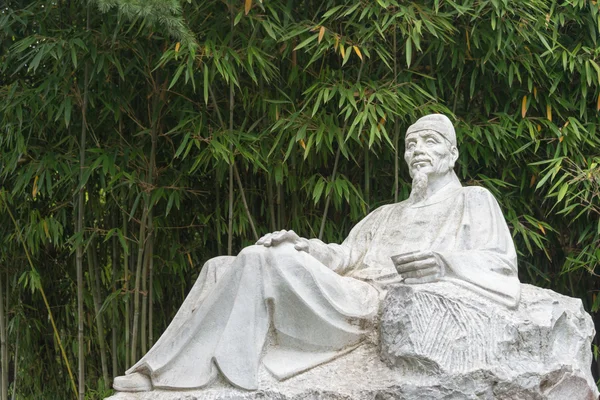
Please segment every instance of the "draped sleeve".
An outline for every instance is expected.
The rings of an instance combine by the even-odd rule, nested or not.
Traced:
[[[456,240],[453,249],[433,251],[442,261],[446,269],[445,279],[467,287],[499,302],[509,307],[516,307],[520,298],[520,284],[517,274],[517,257],[513,241],[500,208],[496,200],[488,190],[478,187],[464,188],[464,197],[462,219],[458,227]]]
[[[341,245],[333,243],[327,244],[318,239],[309,239],[309,254],[338,274],[345,275],[361,267],[363,259],[371,243],[375,231],[380,223],[382,217],[389,206],[382,206],[370,213],[352,228],[348,236]]]

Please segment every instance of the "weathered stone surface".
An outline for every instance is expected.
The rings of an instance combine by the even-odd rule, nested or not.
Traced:
[[[381,359],[401,375],[418,372],[436,375],[443,379],[479,373],[494,387],[523,387],[526,380],[532,381],[532,392],[549,399],[597,399],[598,393],[590,369],[592,358],[590,348],[594,333],[592,318],[585,312],[579,299],[563,296],[552,291],[522,284],[521,301],[517,310],[509,310],[450,283],[440,282],[435,284],[415,285],[400,285],[390,291],[385,301],[380,328]],[[528,398],[522,393],[513,398]]]
[[[161,391],[115,394],[109,400],[151,400],[300,399],[393,399],[416,400],[438,399],[523,400],[594,400],[599,396],[590,373],[591,353],[589,349],[593,328],[590,317],[582,310],[581,301],[528,285],[523,285],[521,303],[518,310],[507,310],[466,291],[457,290],[457,285],[442,282],[434,284],[400,286],[391,290],[385,302],[379,339],[375,336],[356,350],[335,360],[283,381],[278,381],[263,367],[259,374],[259,390],[253,391],[237,390],[221,380],[206,389],[187,391]],[[461,324],[461,318],[472,320],[472,325]]]

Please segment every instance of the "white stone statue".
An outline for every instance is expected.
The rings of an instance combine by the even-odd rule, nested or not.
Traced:
[[[209,260],[175,318],[154,347],[123,376],[115,379],[114,388],[119,391],[146,391],[154,389],[189,389],[207,386],[220,374],[236,387],[251,390],[258,389],[258,370],[261,362],[278,379],[287,378],[333,359],[355,348],[373,328],[383,298],[390,285],[403,282],[409,286],[444,281],[501,305],[503,309],[515,308],[519,302],[521,288],[517,275],[517,258],[512,239],[498,204],[489,191],[480,187],[462,187],[453,169],[458,153],[454,128],[447,117],[435,113],[419,119],[406,133],[404,157],[414,182],[409,200],[377,208],[356,225],[342,244],[326,244],[319,240],[302,238],[292,231],[279,231],[264,236],[253,246],[245,248],[235,257],[219,257]]]

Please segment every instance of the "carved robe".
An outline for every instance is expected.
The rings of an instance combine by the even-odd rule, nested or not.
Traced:
[[[279,379],[283,379],[327,361],[355,347],[372,327],[369,323],[377,313],[386,285],[401,281],[390,258],[394,255],[423,250],[432,250],[445,270],[444,280],[451,281],[511,307],[518,303],[520,286],[517,276],[516,254],[510,234],[496,201],[487,190],[476,187],[462,187],[457,181],[443,188],[422,203],[403,202],[379,207],[356,225],[342,244],[326,244],[316,239],[310,240],[309,252],[298,252],[291,243],[273,247],[251,246],[242,250],[237,257],[218,257],[208,261],[203,268],[200,276],[173,321],[151,350],[126,373],[141,372],[150,375],[155,388],[197,388],[209,384],[219,371],[233,384],[244,389],[256,389],[258,385],[258,370],[261,360],[269,371]],[[271,328],[273,342],[264,346]]]

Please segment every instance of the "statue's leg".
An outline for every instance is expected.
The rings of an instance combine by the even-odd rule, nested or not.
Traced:
[[[270,250],[262,246],[250,246],[239,253],[238,257],[225,259],[233,262],[225,268],[218,264],[214,272],[214,280],[210,267],[203,279],[202,287],[193,289],[176,318],[174,329],[170,326],[150,352],[130,372],[140,371],[150,374],[154,388],[173,388],[186,389],[202,387],[210,383],[217,373],[217,365],[224,375],[232,384],[247,389],[255,389],[257,385],[257,373],[261,350],[265,340],[269,325],[268,313],[264,299],[264,255]],[[222,352],[235,355],[232,362],[225,356],[221,357]]]
[[[271,264],[269,270],[269,281],[267,297],[273,300],[273,325],[275,329],[276,346],[270,347],[263,361],[268,370],[279,379],[284,379],[334,358],[353,348],[363,340],[372,327],[370,322],[379,310],[379,295],[376,289],[364,281],[338,275],[307,253],[294,251],[292,245],[288,248],[284,245],[273,249],[270,255],[276,262]]]
[[[231,256],[222,256],[210,259],[204,264],[196,281],[174,318],[158,340],[146,355],[127,371],[125,377],[117,377],[114,384],[115,389],[123,391],[134,391],[151,390],[152,385],[148,376],[168,363],[172,356],[169,352],[173,351],[179,342],[174,341],[174,337],[182,330],[186,330],[193,312],[197,307],[211,292],[215,288],[216,284],[229,268],[236,258]],[[215,371],[211,371],[208,375],[214,375]]]
[[[247,389],[256,389],[258,385],[258,366],[270,323],[267,302],[273,300],[275,327],[289,338],[298,340],[313,351],[331,350],[336,351],[359,341],[363,332],[355,322],[370,318],[376,312],[377,303],[373,288],[363,282],[337,275],[307,253],[296,251],[291,243],[274,247],[248,246],[237,257],[225,259],[229,267],[215,270],[214,280],[208,268],[200,286],[195,286],[171,325],[152,349],[130,372],[140,371],[150,374],[154,387],[169,388],[195,388],[207,385],[216,374],[215,364],[232,384]]]

